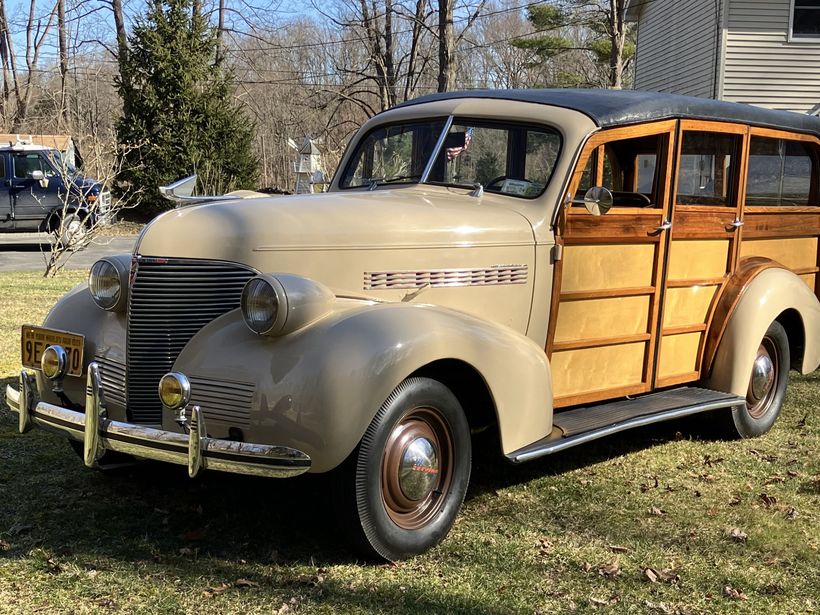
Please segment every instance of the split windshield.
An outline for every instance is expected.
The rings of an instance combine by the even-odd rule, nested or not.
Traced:
[[[455,118],[449,123],[444,119],[417,121],[376,127],[362,139],[350,160],[340,181],[340,188],[375,187],[385,184],[429,183],[465,187],[482,186],[485,191],[519,197],[532,198],[543,193],[550,179],[560,152],[561,140],[559,133],[551,128]]]

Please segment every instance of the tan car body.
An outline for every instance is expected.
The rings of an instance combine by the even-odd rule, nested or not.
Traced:
[[[515,101],[462,98],[412,105],[380,114],[365,124],[351,143],[347,157],[368,129],[379,124],[407,119],[455,116],[523,121],[556,127],[564,141],[551,182],[543,195],[530,200],[489,193],[473,197],[467,189],[428,185],[362,190],[341,190],[337,173],[328,194],[214,203],[172,210],[145,227],[134,251],[143,257],[206,259],[242,263],[261,273],[285,273],[307,277],[329,288],[337,296],[331,313],[285,337],[260,337],[246,328],[239,310],[229,312],[198,331],[175,361],[174,370],[196,377],[255,383],[248,440],[294,447],[310,455],[312,472],[324,472],[340,464],[356,446],[382,403],[404,379],[423,370],[458,389],[457,379],[469,372],[483,388],[484,398],[497,422],[503,453],[507,455],[549,435],[553,429],[553,383],[547,351],[556,258],[554,224],[586,141],[599,130],[589,116],[571,109]],[[753,277],[729,311],[707,382],[718,390],[745,395],[756,350],[769,324],[786,310],[799,313],[804,343],[801,367],[804,374],[820,366],[820,303],[805,283],[785,268],[770,268]],[[84,286],[65,296],[49,314],[44,326],[86,335],[86,364],[98,355],[126,363],[126,314],[106,312],[95,305]],[[512,266],[526,272],[525,281],[512,284],[379,289],[367,288],[368,274],[504,268]],[[68,396],[82,397],[85,380],[68,377],[65,386]],[[59,403],[38,372],[38,388],[46,402]],[[478,425],[482,408],[464,406],[469,419]],[[164,414],[162,429],[180,431],[169,412]],[[124,408],[108,407],[112,419],[125,420]],[[225,437],[228,427],[211,423],[214,437]]]

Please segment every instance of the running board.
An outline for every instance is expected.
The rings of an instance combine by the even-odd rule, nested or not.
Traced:
[[[694,387],[683,387],[632,399],[622,400],[555,413],[553,433],[506,456],[512,463],[520,463],[558,452],[562,450],[630,429],[722,408],[730,408],[745,404],[745,399],[736,395]]]

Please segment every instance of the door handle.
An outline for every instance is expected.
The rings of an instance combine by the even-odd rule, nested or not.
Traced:
[[[735,219],[733,222],[729,223],[726,227],[726,232],[730,232],[743,226],[744,226],[744,222],[743,221],[739,219]]]
[[[657,227],[652,231],[647,234],[651,235],[657,235],[672,228],[672,222],[668,220],[664,219],[661,225]]]

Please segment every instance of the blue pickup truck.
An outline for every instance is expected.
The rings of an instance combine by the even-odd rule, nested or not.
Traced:
[[[0,148],[0,232],[46,232],[59,234],[58,239],[65,242],[74,241],[100,220],[106,220],[110,210],[111,194],[98,182],[80,174],[74,166],[66,161],[56,149],[29,143],[15,143]]]

